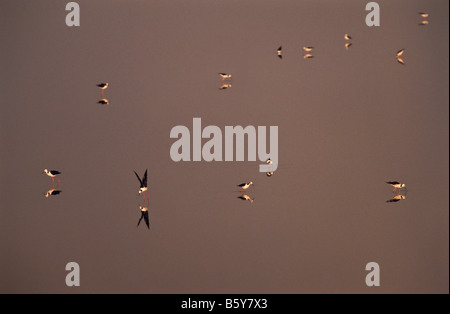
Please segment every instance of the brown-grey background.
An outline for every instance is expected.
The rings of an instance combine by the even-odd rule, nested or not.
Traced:
[[[81,8],[81,27],[65,26],[65,1],[8,1],[0,1],[1,64],[0,293],[435,293],[449,293],[449,218],[448,1],[377,1],[381,8],[381,28],[365,26],[365,1],[77,1]],[[259,162],[173,162],[169,156],[171,128],[179,124],[192,128],[192,117],[201,117],[203,126],[279,125],[279,168],[271,179],[258,172]],[[138,182],[132,170],[142,174],[147,167],[149,171],[151,230],[136,226],[139,215]],[[61,170],[61,195],[46,199],[42,194],[51,186],[51,179],[41,173],[44,168]],[[396,203],[384,203],[392,194],[386,180],[401,180],[410,188],[406,200]],[[74,261],[81,266],[81,288],[70,288],[65,286],[65,264]],[[381,288],[368,288],[365,284],[365,264],[374,261],[381,266]],[[253,204],[238,199],[236,184],[250,180],[256,182],[248,194],[256,198]],[[219,71],[233,74],[233,87],[220,92]],[[95,104],[101,94],[94,84],[110,82],[105,94],[110,106]],[[315,47],[315,59],[303,60],[300,48],[307,45]],[[419,28],[421,10],[430,13],[430,25]],[[404,47],[406,67],[395,62],[395,52]],[[354,37],[349,52],[344,50],[344,33]],[[284,60],[277,59],[275,51],[282,44]]]

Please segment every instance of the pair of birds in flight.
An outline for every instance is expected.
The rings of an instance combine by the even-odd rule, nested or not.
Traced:
[[[109,84],[110,83],[101,83],[96,85],[98,86],[96,87],[100,88],[101,92],[101,99],[97,102],[100,104],[105,105],[109,104],[109,102],[104,96],[104,90],[108,88]]]
[[[144,199],[143,205],[139,205],[139,209],[141,210],[141,216],[138,222],[137,226],[139,226],[143,218],[148,229],[150,229],[150,226],[148,212],[148,202],[149,198],[148,183],[148,170],[147,168],[142,178],[134,171],[134,172],[136,176],[139,181],[140,185],[138,193],[143,196],[143,201]],[[146,202],[147,200],[147,204],[146,206]]]

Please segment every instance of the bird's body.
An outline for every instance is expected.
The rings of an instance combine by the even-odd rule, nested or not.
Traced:
[[[145,192],[147,192],[147,197],[148,195],[148,190],[147,177],[148,169],[146,169],[146,170],[142,179],[142,181],[138,174],[134,171],[134,172],[140,183],[139,194],[140,195],[142,194],[145,201]]]
[[[218,89],[222,90],[225,89],[233,87],[232,86],[232,84],[222,84],[222,86]]]
[[[344,36],[345,40],[350,41],[348,40],[352,40],[352,38],[349,34],[345,34]]]
[[[57,190],[53,188],[49,190],[44,194],[47,199],[50,196],[57,195],[61,193],[62,192],[61,190]]]
[[[104,105],[108,105],[109,103],[109,101],[107,99],[103,98],[104,99],[100,99],[97,103]]]
[[[52,187],[54,184],[54,179],[56,178],[60,184],[60,181],[58,177],[56,176],[62,173],[61,172],[56,170],[52,170],[44,169],[43,173],[48,174],[46,175],[52,178]]]
[[[401,58],[397,58],[397,62],[403,65],[405,65],[405,63],[403,59]]]
[[[349,43],[345,43],[345,49],[348,50],[350,46],[351,48],[352,44],[353,43],[347,42]]]
[[[398,189],[401,189],[405,188],[406,190],[406,185],[401,183],[397,181],[387,181],[389,182],[385,182],[390,185],[394,188],[393,190],[394,194]]]
[[[398,194],[400,195],[395,195],[392,199],[385,201],[389,203],[392,202],[398,202],[398,201],[406,199],[406,195],[404,195]]]
[[[424,21],[420,21],[422,22],[418,24],[421,26],[428,25],[429,23],[429,21],[423,20]]]
[[[399,50],[396,54],[396,59],[398,63],[405,65],[405,63],[402,57],[405,51],[405,49],[403,49]]]
[[[99,83],[101,84],[97,84],[97,88],[98,87],[103,90],[108,88],[109,84],[110,83]]]
[[[141,216],[138,222],[137,227],[139,226],[142,220],[143,218],[148,229],[150,229],[150,228],[148,212],[148,206],[139,206],[139,207],[141,211]]]
[[[425,18],[429,17],[429,14],[427,13],[421,12],[417,13],[423,18]]]
[[[401,56],[402,56],[405,51],[405,49],[402,49],[398,51],[396,55],[397,58]]]
[[[303,47],[303,50],[306,52],[310,52],[315,48],[313,47]]]
[[[307,54],[303,56],[305,57],[303,58],[308,59],[313,58],[315,57],[311,54]]]
[[[242,188],[241,189],[241,191],[247,190],[251,185],[254,185],[252,181],[249,181],[251,182],[239,184],[238,187]]]
[[[242,195],[238,197],[239,199],[246,200],[250,201],[250,203],[253,203],[254,199],[253,199],[249,196],[246,194],[242,194]]]
[[[277,51],[277,55],[281,60],[282,58],[282,46],[280,46]]]
[[[101,84],[97,84],[97,88],[98,86],[101,90],[101,98],[104,98],[104,90],[108,88],[109,84],[110,83],[99,83]]]
[[[223,79],[227,79],[232,77],[232,75],[225,73],[219,73],[219,74],[222,78]]]

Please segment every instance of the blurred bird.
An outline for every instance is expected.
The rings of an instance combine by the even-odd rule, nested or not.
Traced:
[[[315,48],[313,47],[303,47],[303,50],[306,52],[310,52]]]
[[[308,54],[304,55],[305,60],[306,59],[313,58],[315,57],[311,54]]]
[[[273,176],[274,172],[270,171],[268,172],[266,172],[266,176],[270,177]]]
[[[282,46],[280,46],[277,51],[277,55],[281,60],[282,58]]]
[[[398,62],[401,64],[405,65],[405,63],[403,59],[401,58],[403,55],[405,51],[405,49],[403,49],[399,50],[396,54],[397,63]]]
[[[142,220],[143,218],[148,229],[150,229],[150,228],[148,212],[148,206],[142,206],[140,205],[139,207],[141,211],[141,216],[138,222],[137,227],[139,226]]]
[[[422,18],[426,19],[425,18],[429,17],[429,14],[424,12],[420,12],[418,13]]]
[[[350,35],[346,34],[344,36],[345,40],[350,41],[348,40],[352,40],[352,37]]]
[[[141,179],[138,174],[134,171],[134,172],[140,183],[139,193],[140,195],[142,194],[145,201],[145,192],[147,192],[147,196],[148,196],[148,192],[147,177],[147,168],[141,181]]]
[[[351,48],[352,44],[353,43],[348,42],[346,43],[345,44],[345,49],[348,50],[350,46]]]
[[[392,199],[385,201],[389,203],[392,202],[398,202],[398,201],[406,199],[406,195],[404,195],[398,194],[400,195],[395,195]]]
[[[222,90],[225,89],[233,87],[232,86],[232,84],[222,84],[222,86],[218,89]]]
[[[101,90],[101,98],[104,98],[104,90],[108,88],[109,84],[110,83],[99,83],[101,84],[97,84],[97,88],[98,86]]]
[[[393,190],[394,194],[398,189],[404,189],[402,188],[406,189],[406,185],[401,183],[397,181],[390,181],[386,182],[386,183],[392,186],[393,187],[395,188]]]
[[[402,56],[405,51],[405,49],[402,49],[398,51],[396,55],[397,58],[401,56]]]
[[[254,184],[251,180],[250,182],[246,183],[239,184],[239,185],[237,186],[241,188],[240,192],[241,191],[247,190],[251,185],[255,185]]]
[[[253,197],[253,199],[248,196],[247,194],[243,194],[237,198],[240,198],[238,199],[247,200],[251,202],[249,203],[253,203],[254,199]]]
[[[224,83],[225,79],[231,79],[232,76],[230,74],[224,73],[219,73],[219,75],[220,75],[222,79],[221,80],[222,83]]]
[[[405,65],[405,63],[403,59],[399,58],[397,58],[397,62],[403,65]]]
[[[100,99],[97,103],[104,105],[108,105],[109,103],[109,101],[108,100],[103,98],[104,99]]]
[[[45,193],[44,194],[47,199],[49,196],[58,195],[62,192],[61,190],[57,190],[53,188],[49,190]]]
[[[58,177],[56,176],[62,173],[56,170],[52,170],[44,169],[44,171],[42,173],[48,174],[47,175],[52,178],[52,188],[54,185],[54,179],[56,178],[60,184],[60,181]]]

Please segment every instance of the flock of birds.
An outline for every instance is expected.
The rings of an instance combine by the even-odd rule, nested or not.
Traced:
[[[143,205],[138,204],[141,214],[137,225],[138,227],[143,219],[148,229],[150,229],[150,225],[148,211],[149,203],[148,170],[147,168],[142,178],[134,171],[135,174],[140,184],[138,192],[143,198]],[[43,173],[52,178],[52,187],[44,194],[47,199],[50,196],[59,195],[62,191],[58,189],[61,182],[57,176],[62,173],[60,171],[44,169]],[[389,202],[388,203],[400,201],[406,199],[406,185],[397,181],[388,181],[387,183],[393,187],[393,197],[385,202]],[[248,181],[237,185],[240,189],[239,199],[253,203],[255,199],[251,197],[247,194],[247,190],[252,186],[256,186],[252,181]],[[219,73],[221,85],[219,89],[223,90],[232,87],[232,75],[227,73]],[[109,87],[109,83],[101,83],[97,85],[101,92],[101,97],[98,103],[104,105],[108,105],[109,101],[104,97],[104,91]],[[314,58],[313,51],[315,47],[309,46],[303,46],[303,59],[310,59]],[[397,52],[395,57],[398,63],[405,65],[403,58],[406,49],[402,49]],[[430,24],[428,20],[429,15],[428,13],[420,12],[419,14],[422,19],[419,25],[422,26]],[[348,34],[344,34],[345,43],[344,48],[347,50],[352,46],[352,37]],[[281,45],[276,52],[278,58],[283,59],[283,50]],[[273,175],[273,171],[270,171],[265,174],[269,177]],[[265,162],[268,164],[273,164],[270,158]],[[55,185],[55,179],[59,182]]]

